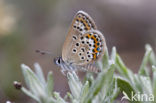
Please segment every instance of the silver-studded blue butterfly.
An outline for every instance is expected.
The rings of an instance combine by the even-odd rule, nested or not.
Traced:
[[[54,59],[54,61],[57,65],[61,67],[61,70],[64,74],[64,71],[71,71],[84,70],[88,71],[99,72],[100,70],[93,64],[97,61],[104,55],[104,49],[106,45],[104,36],[103,35],[100,31],[98,31],[94,21],[93,20],[86,12],[82,11],[78,11],[75,16],[69,29],[69,31],[63,46],[62,53],[62,57],[58,57]]]

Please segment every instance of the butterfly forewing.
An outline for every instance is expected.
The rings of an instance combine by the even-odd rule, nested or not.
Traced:
[[[85,32],[92,30],[96,30],[96,26],[94,21],[93,20],[88,14],[83,11],[78,11],[73,20],[71,25],[69,29],[69,31],[63,46],[62,53],[62,59],[66,62],[71,63],[79,60],[79,58],[75,58],[77,59],[73,61],[73,58],[72,58],[74,55],[72,53],[73,51],[72,52],[73,47],[80,38],[80,36],[84,35]],[[72,56],[71,58],[71,54]]]

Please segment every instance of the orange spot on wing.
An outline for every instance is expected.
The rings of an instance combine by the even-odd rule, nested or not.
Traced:
[[[86,21],[87,20],[85,20],[82,18],[78,18],[80,22],[81,21],[84,23],[85,27],[86,28],[88,29],[86,30],[90,30],[91,29]]]
[[[95,42],[96,45],[98,42],[94,36],[92,34],[91,38],[93,38]]]
[[[93,54],[93,59],[96,59],[96,54]]]
[[[98,53],[97,48],[94,48],[95,53]]]
[[[90,34],[86,35],[89,37],[87,38],[91,38],[91,35]]]
[[[96,53],[100,52],[98,50],[99,46],[97,45],[98,41],[97,40],[95,36],[94,38],[93,34],[91,37],[94,41],[95,42],[94,45],[95,45],[94,48],[94,53],[96,54],[93,54],[93,58],[96,59],[94,57],[96,56],[97,59]]]

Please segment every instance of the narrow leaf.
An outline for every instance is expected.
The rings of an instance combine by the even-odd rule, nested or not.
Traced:
[[[156,100],[156,66],[152,66],[153,74],[153,93],[155,97]]]
[[[89,87],[89,82],[87,80],[86,82],[82,88],[81,90],[80,99],[80,103],[85,103],[82,101],[84,101],[88,93]]]
[[[23,92],[28,96],[37,101],[38,102],[40,102],[39,98],[33,94],[28,90],[25,88],[23,87],[21,88],[22,92]]]
[[[58,92],[54,92],[54,96],[55,96],[57,102],[55,103],[67,103],[66,100],[65,102],[63,98],[62,98]]]
[[[151,65],[155,65],[156,67],[156,57],[152,48],[149,44],[146,44],[146,50],[150,49],[148,50],[152,49],[150,50],[152,51],[150,56],[149,58],[149,62],[150,60]]]
[[[150,55],[152,51],[152,49],[150,47],[146,46],[146,50],[145,55],[144,54],[143,60],[140,67],[139,72],[140,75],[149,76],[149,72],[148,72],[146,67],[150,57]]]
[[[42,83],[42,84],[46,84],[45,78],[44,77],[43,72],[39,64],[37,63],[34,64],[36,74],[38,78]]]
[[[114,46],[112,49],[111,58],[110,62],[112,62],[109,64],[115,64],[116,60],[116,48]]]
[[[112,80],[113,78],[114,69],[114,65],[110,65],[112,66],[110,68],[105,70],[106,71],[103,71],[100,73],[95,81],[92,86],[91,86],[87,95],[87,97],[84,102],[85,103],[90,103],[95,96],[102,90],[100,89],[107,87]]]
[[[53,95],[52,94],[53,88],[53,77],[52,72],[49,72],[47,78],[47,83],[46,88],[49,96]]]
[[[76,73],[73,72],[73,73],[68,72],[67,75],[68,79],[68,83],[73,96],[75,96],[73,97],[78,99],[79,98],[82,86],[82,85],[77,76]]]
[[[28,82],[28,86],[30,90],[31,90],[34,95],[39,96],[45,96],[46,94],[45,95],[43,84],[41,84],[41,83],[33,71],[27,66],[23,64],[22,66],[22,70],[24,75],[25,80]]]
[[[119,72],[121,74],[125,77],[129,78],[128,69],[127,68],[118,54],[116,56],[116,65],[117,69]]]
[[[104,48],[105,46],[105,53],[104,54],[102,62],[103,61],[102,63],[103,65],[103,69],[104,69],[108,68],[109,64],[109,55],[107,46],[105,44]]]
[[[127,94],[129,101],[132,97],[131,93],[133,92],[134,95],[135,93],[135,92],[133,88],[130,83],[126,80],[120,77],[118,77],[117,80],[117,84],[119,89],[120,87],[121,92],[126,94],[126,96]],[[139,102],[133,101],[131,102],[133,103],[137,103]],[[123,98],[122,97],[122,99],[123,99]]]
[[[109,57],[108,50],[106,44],[104,45],[105,49],[104,47],[105,52],[104,50],[104,55],[101,60],[100,60],[96,63],[100,70],[103,70],[109,67]]]

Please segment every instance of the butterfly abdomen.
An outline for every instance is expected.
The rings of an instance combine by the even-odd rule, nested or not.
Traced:
[[[102,71],[94,65],[92,64],[88,64],[85,68],[86,71],[97,73],[98,73]]]

